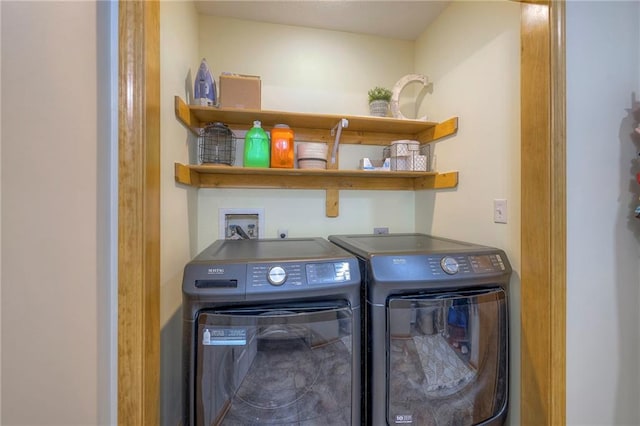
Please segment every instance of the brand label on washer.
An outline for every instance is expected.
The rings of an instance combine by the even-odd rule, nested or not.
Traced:
[[[246,345],[247,331],[246,329],[240,329],[204,328],[203,333],[202,344],[206,346],[239,346]]]
[[[398,424],[408,424],[413,423],[412,416],[412,414],[402,414],[400,415],[396,415],[395,418],[395,423]]]

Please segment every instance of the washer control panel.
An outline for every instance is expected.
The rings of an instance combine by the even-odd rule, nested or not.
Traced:
[[[316,285],[342,283],[351,280],[351,274],[350,263],[347,261],[335,261],[331,262],[309,263],[306,264],[296,263],[266,264],[252,264],[248,265],[248,286],[253,287],[271,286],[276,287],[285,287],[289,288],[293,286],[298,287],[306,285]]]
[[[440,276],[444,274],[449,275],[464,275],[502,272],[507,269],[501,255],[497,253],[494,254],[463,255],[429,256],[427,259],[428,266],[433,276]]]

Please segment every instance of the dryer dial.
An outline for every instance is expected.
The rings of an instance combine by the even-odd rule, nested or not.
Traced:
[[[442,258],[440,263],[443,271],[448,274],[451,275],[458,273],[459,269],[459,265],[457,261],[452,257],[447,256]]]
[[[283,284],[287,280],[287,276],[286,272],[284,268],[280,266],[274,266],[269,269],[267,276],[269,283],[275,286],[279,286]]]

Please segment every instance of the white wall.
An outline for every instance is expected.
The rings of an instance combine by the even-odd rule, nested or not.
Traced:
[[[182,387],[181,355],[182,319],[181,304],[182,300],[181,285],[184,265],[196,254],[197,230],[197,190],[177,185],[174,180],[174,161],[189,163],[189,151],[195,142],[189,132],[175,118],[173,97],[178,94],[184,99],[191,99],[193,87],[192,80],[199,64],[197,36],[197,16],[193,2],[162,1],[160,5],[161,139],[161,303],[160,315],[161,327],[161,401],[161,425],[177,425],[181,417]]]
[[[108,159],[100,156],[108,150],[98,144],[110,142],[98,129],[108,132],[109,98],[99,99],[98,95],[108,83],[107,70],[98,69],[98,63],[105,64],[98,54],[98,21],[103,19],[94,2],[2,2],[2,189],[2,425],[88,425],[108,422],[109,374],[98,373],[109,367],[109,334],[108,281],[101,273],[108,270],[106,232],[108,213],[98,208],[108,206]]]
[[[199,25],[199,43],[201,56],[206,57],[216,79],[221,72],[232,72],[262,76],[262,109],[304,112],[359,114],[368,115],[367,91],[377,85],[391,88],[398,79],[413,69],[413,42],[344,32],[272,24],[201,15]]]
[[[262,76],[262,109],[289,111],[356,114],[368,115],[367,91],[377,85],[392,87],[399,78],[413,71],[413,42],[342,32],[260,23],[219,17],[199,16],[199,54],[206,58],[215,78],[225,71]],[[368,233],[378,226],[388,226],[391,232],[413,231],[415,213],[414,194],[409,191],[340,191],[340,213],[338,218],[327,218],[325,214],[325,191],[319,190],[200,190],[198,210],[198,248],[202,249],[218,238],[218,208],[265,208],[265,237],[276,237],[278,228],[287,228],[291,237],[326,236],[332,233]],[[356,169],[361,157],[382,158],[382,147],[367,147],[344,145],[340,149],[340,168]],[[241,140],[235,164],[242,164]],[[196,68],[199,63],[191,63],[191,67]],[[241,139],[243,132],[237,132]]]
[[[567,235],[567,423],[571,425],[640,425],[640,370],[639,305],[638,240],[640,236],[640,221],[634,217],[633,211],[637,204],[640,187],[635,181],[635,173],[640,171],[637,155],[640,144],[632,141],[630,136],[634,124],[629,113],[633,93],[639,97],[639,32],[640,4],[636,2],[567,2]]]
[[[520,4],[508,1],[453,2],[416,41],[416,72],[427,75],[433,83],[432,93],[425,96],[418,116],[427,115],[429,120],[442,121],[452,116],[459,116],[459,128],[457,136],[435,143],[436,166],[438,171],[459,170],[459,186],[453,190],[425,191],[416,194],[416,231],[503,248],[507,254],[514,270],[510,285],[510,362],[511,366],[509,424],[520,424],[520,366],[520,176]],[[493,199],[508,199],[508,224],[493,223]]]

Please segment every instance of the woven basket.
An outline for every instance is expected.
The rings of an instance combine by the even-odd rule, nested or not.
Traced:
[[[389,102],[384,100],[375,100],[369,103],[370,115],[375,116],[382,117],[386,117],[388,113],[389,109]]]

